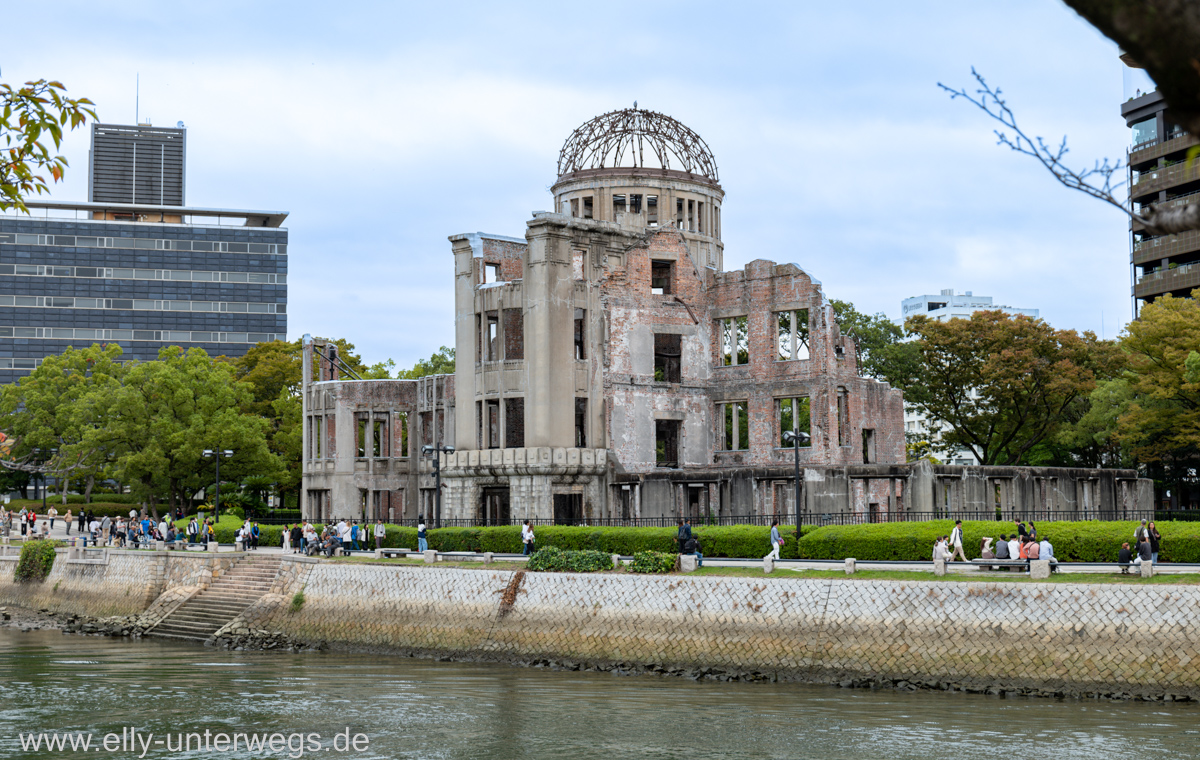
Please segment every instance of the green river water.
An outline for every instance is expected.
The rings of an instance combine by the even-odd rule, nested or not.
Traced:
[[[1200,758],[1200,705],[1056,700],[937,693],[849,690],[820,686],[694,682],[675,678],[632,677],[368,655],[229,652],[152,640],[131,641],[0,628],[0,758],[112,757],[183,758],[317,757],[376,758],[566,758],[573,760],[640,758],[734,758],[997,759]],[[58,732],[89,733],[91,749],[23,749],[19,734]],[[229,748],[215,743],[219,734],[279,734],[276,752]],[[190,750],[180,747],[189,732],[197,735]],[[335,736],[348,729],[358,748]],[[196,749],[208,730],[208,749]]]

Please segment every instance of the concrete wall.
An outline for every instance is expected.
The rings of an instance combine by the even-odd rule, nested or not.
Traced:
[[[138,614],[144,611],[165,592],[175,589],[205,587],[212,581],[213,571],[222,572],[241,555],[209,555],[204,553],[160,552],[108,549],[86,552],[86,560],[68,560],[67,549],[59,549],[51,573],[41,582],[17,583],[12,579],[16,559],[0,558],[0,604],[12,604],[31,608],[80,613],[97,617]]]
[[[1200,587],[1115,585],[865,581],[572,574],[335,564],[295,563],[285,582],[232,626],[281,631],[299,639],[368,648],[429,651],[516,660],[544,657],[778,672],[783,677],[819,680],[864,676],[953,680],[957,682],[1097,690],[1116,689],[1200,696],[1200,646],[1190,632],[1200,620]],[[303,586],[307,602],[298,614],[287,611],[291,595]]]

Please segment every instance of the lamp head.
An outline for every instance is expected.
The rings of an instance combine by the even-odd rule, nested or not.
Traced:
[[[426,456],[431,456],[434,452],[435,448],[431,445],[424,445],[422,448],[422,454]]]
[[[214,453],[213,450],[212,450],[207,449],[202,452],[203,457],[212,457]]]
[[[452,446],[446,446],[442,448],[443,452],[447,454],[452,454],[455,452],[455,448]]]

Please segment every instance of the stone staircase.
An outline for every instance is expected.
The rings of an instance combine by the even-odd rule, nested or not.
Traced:
[[[279,556],[263,555],[249,555],[244,557],[217,578],[213,584],[189,599],[147,632],[148,636],[198,641],[204,641],[268,592],[282,564]]]

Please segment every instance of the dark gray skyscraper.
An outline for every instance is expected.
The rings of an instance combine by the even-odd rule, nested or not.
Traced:
[[[186,130],[96,124],[93,128],[88,202],[28,201],[31,214],[0,213],[0,382],[10,382],[34,368],[44,356],[95,343],[119,343],[126,359],[154,359],[163,345],[200,346],[213,355],[242,356],[254,343],[286,338],[288,231],[281,226],[288,213],[184,206]]]

